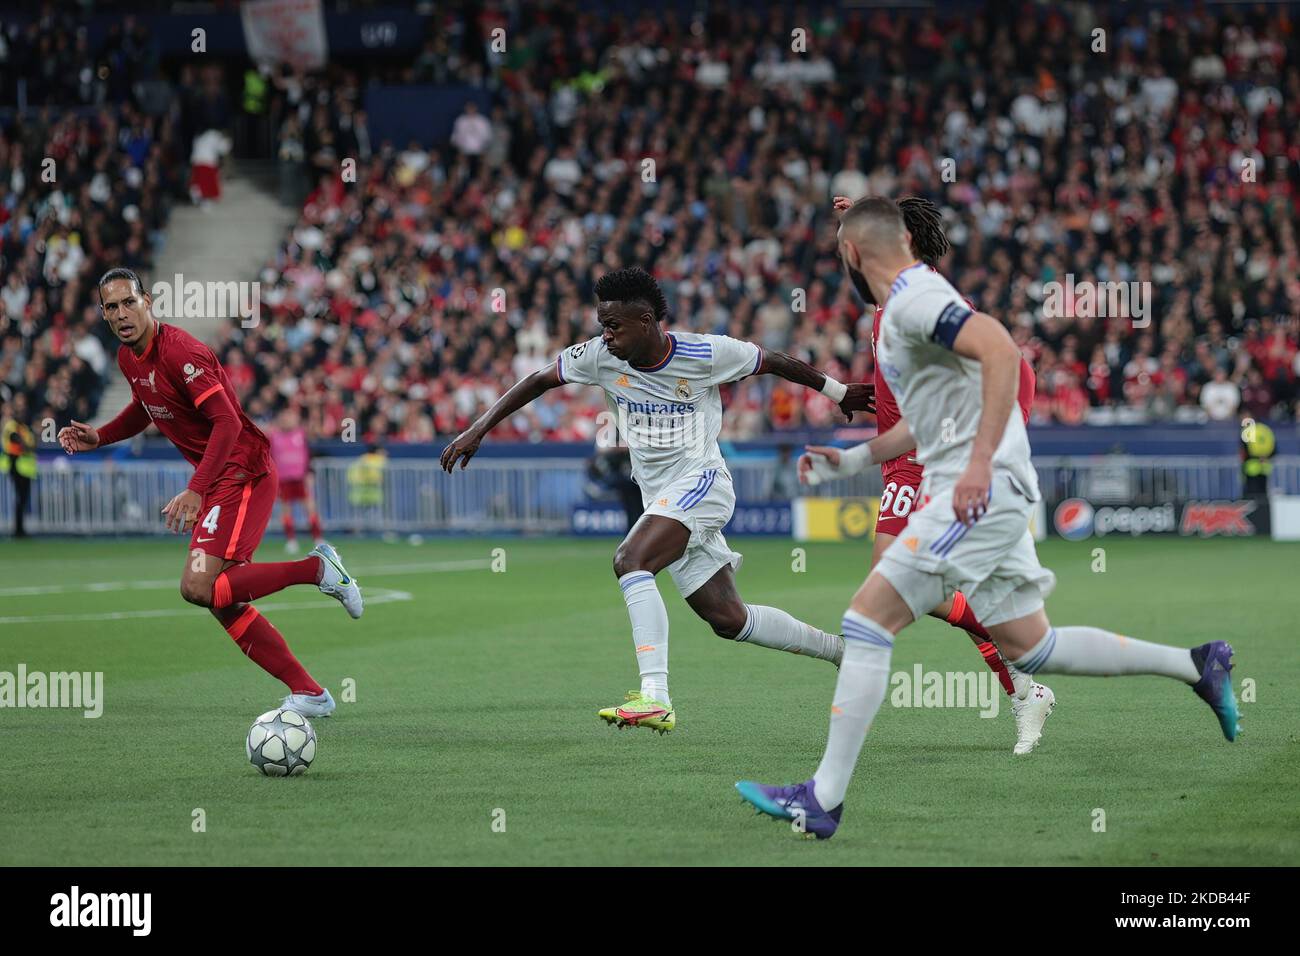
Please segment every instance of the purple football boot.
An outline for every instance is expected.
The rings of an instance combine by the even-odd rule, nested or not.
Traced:
[[[1198,696],[1208,703],[1218,718],[1223,733],[1227,740],[1233,741],[1240,731],[1237,702],[1232,687],[1231,676],[1233,648],[1226,641],[1218,640],[1199,646],[1190,650],[1193,663],[1201,673],[1201,679],[1191,687]]]
[[[737,782],[735,786],[742,798],[763,813],[778,819],[794,821],[796,832],[822,839],[829,839],[836,832],[842,813],[842,804],[829,811],[822,808],[814,793],[814,783],[812,779],[796,785],[777,786],[765,785],[750,781]]]

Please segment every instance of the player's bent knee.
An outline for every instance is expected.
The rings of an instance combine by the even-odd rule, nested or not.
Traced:
[[[186,602],[202,607],[211,607],[212,582],[205,580],[192,580],[187,578],[181,580],[180,589],[181,595]]]
[[[743,631],[748,619],[744,606],[727,606],[709,615],[708,621],[716,635],[727,640],[733,640]]]
[[[1007,659],[1013,661],[1020,659],[1037,645],[1051,628],[1050,623],[1044,609],[1040,608],[1019,618],[988,626],[988,631],[995,644]]]
[[[620,546],[616,551],[613,560],[613,569],[616,576],[620,578],[629,573],[642,570],[649,570],[642,556],[629,549]]]

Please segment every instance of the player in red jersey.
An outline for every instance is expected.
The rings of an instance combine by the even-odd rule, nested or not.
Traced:
[[[276,496],[277,476],[266,436],[245,416],[229,379],[212,350],[180,328],[158,322],[151,314],[151,298],[133,271],[119,267],[106,272],[98,284],[101,312],[120,342],[118,366],[131,384],[132,400],[116,418],[98,429],[77,421],[59,431],[58,439],[68,455],[105,446],[137,435],[152,422],[196,469],[187,487],[162,508],[168,531],[192,531],[189,556],[179,584],[185,601],[208,608],[247,656],[290,689],[282,706],[308,716],[328,716],[334,709],[333,697],[312,678],[294,656],[280,633],[250,602],[295,584],[312,584],[341,602],[354,619],[364,610],[359,587],[328,544],[316,548],[304,560],[281,563],[249,563],[267,526]]]
[[[930,613],[967,632],[1013,702],[1012,707],[1017,723],[1018,739],[1013,752],[1018,755],[1030,754],[1041,738],[1042,727],[1056,703],[1052,691],[1011,667],[999,653],[987,632],[971,612],[963,594],[959,590]],[[923,466],[909,453],[881,464],[884,485],[875,533],[871,567],[907,525],[923,476]],[[897,201],[911,238],[912,252],[933,270],[950,247],[937,211],[931,202],[913,196]],[[882,435],[899,422],[900,413],[894,396],[877,365],[874,380],[878,430]],[[841,457],[840,450],[825,446],[809,446],[797,465],[801,482],[816,483],[815,462],[818,457],[838,468]],[[1027,423],[1033,403],[1036,378],[1030,365],[1022,357],[1017,401]],[[877,302],[863,277],[850,269],[850,277],[860,296],[869,304]],[[876,303],[871,344],[874,356],[883,306]],[[847,197],[834,197],[834,209],[840,214],[854,204]]]

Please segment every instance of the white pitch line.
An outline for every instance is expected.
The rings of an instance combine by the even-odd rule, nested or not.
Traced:
[[[191,607],[179,606],[174,608],[76,614],[60,614],[0,617],[0,624],[23,624],[69,622],[100,622],[133,619],[190,616],[197,610]],[[367,606],[413,600],[413,596],[409,592],[381,588],[370,588],[364,593]],[[258,610],[278,612],[334,609],[331,603],[319,601],[308,604],[297,604],[257,603]]]
[[[358,576],[359,580],[371,574],[384,574],[388,575],[471,570],[489,568],[493,560],[489,558],[454,561],[441,561],[416,564],[397,564],[370,566],[358,565],[358,570],[362,573]]]
[[[78,584],[59,584],[18,586],[0,589],[0,596],[32,596],[36,595],[96,592],[160,590],[175,589],[179,588],[179,578],[168,579],[97,582]],[[387,565],[364,568],[357,580],[362,580],[370,575],[395,575],[482,569],[491,566],[491,559],[484,558],[470,560]]]

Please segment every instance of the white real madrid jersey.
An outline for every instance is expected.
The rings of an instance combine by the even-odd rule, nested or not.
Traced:
[[[652,367],[638,368],[609,354],[599,337],[565,348],[557,357],[557,370],[563,382],[600,386],[618,425],[620,437],[629,449],[634,477],[646,497],[655,495],[675,479],[704,468],[726,468],[717,443],[722,421],[722,403],[718,386],[756,373],[763,351],[754,344],[719,335],[675,332],[668,334],[669,347],[663,358]]]
[[[881,372],[896,397],[901,412],[917,442],[916,456],[936,489],[948,488],[966,470],[982,410],[982,374],[980,362],[957,355],[952,346],[962,325],[973,313],[962,297],[943,276],[918,263],[897,275],[884,306],[876,352]],[[993,468],[1007,472],[1031,501],[1039,499],[1037,475],[1031,463],[1029,442],[1020,407],[1013,402],[1004,434],[992,460]]]

